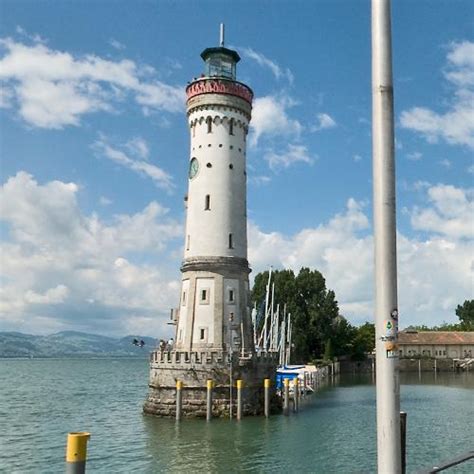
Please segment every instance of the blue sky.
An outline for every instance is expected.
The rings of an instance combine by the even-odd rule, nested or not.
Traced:
[[[39,2],[2,0],[0,4],[0,72],[2,264],[1,329],[40,333],[71,329],[113,334],[137,333],[155,336],[168,335],[167,316],[178,300],[189,140],[184,107],[184,87],[202,71],[201,50],[217,45],[219,22],[226,23],[226,45],[239,51],[238,78],[252,87],[255,97],[248,152],[249,260],[255,274],[270,267],[319,268],[336,294],[343,314],[355,324],[372,319],[370,1],[281,1],[185,2],[151,1]],[[474,61],[474,5],[469,1],[398,1],[393,2],[393,52],[395,99],[398,218],[399,300],[402,326],[456,321],[455,305],[473,297]]]

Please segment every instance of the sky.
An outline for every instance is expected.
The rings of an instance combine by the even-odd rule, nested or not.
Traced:
[[[185,217],[183,198],[187,190],[189,143],[184,91],[186,84],[203,71],[202,50],[219,44],[219,23],[226,24],[226,45],[239,51],[238,79],[251,87],[255,95],[247,149],[249,262],[254,275],[271,267],[298,270],[304,266],[319,270],[335,293],[342,314],[354,324],[373,320],[370,0],[338,1],[281,0],[269,1],[54,1],[0,0],[0,218],[0,330],[47,334],[68,329],[110,335],[140,334],[161,337],[171,335],[170,308],[178,306]],[[469,0],[393,0],[392,10],[397,192],[398,300],[401,326],[456,322],[455,307],[473,297],[474,79],[474,3]]]

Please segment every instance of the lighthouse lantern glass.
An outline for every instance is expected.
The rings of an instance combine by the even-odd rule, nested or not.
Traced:
[[[220,54],[210,55],[206,62],[206,75],[210,77],[215,76],[228,78],[234,80],[236,75],[236,64],[231,58],[226,55]]]

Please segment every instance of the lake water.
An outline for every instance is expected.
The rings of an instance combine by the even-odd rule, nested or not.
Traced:
[[[376,471],[375,389],[370,377],[347,377],[326,386],[316,394],[305,399],[298,414],[287,417],[276,415],[267,420],[263,418],[246,418],[240,422],[225,420],[185,420],[178,424],[173,420],[158,419],[142,415],[141,408],[147,391],[148,365],[147,360],[0,360],[0,473],[63,473],[66,438],[68,431],[88,431],[92,434],[89,442],[87,467],[89,473],[111,473],[268,472],[363,473]],[[474,373],[442,374],[423,373],[420,381],[417,374],[402,374],[401,399],[402,409],[408,413],[407,448],[408,472],[413,472],[445,459],[454,457],[474,447]],[[446,472],[459,473],[474,473],[474,461],[470,462]]]

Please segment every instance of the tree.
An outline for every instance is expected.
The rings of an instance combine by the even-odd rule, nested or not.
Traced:
[[[352,354],[352,358],[356,360],[362,360],[366,358],[366,354],[370,353],[374,350],[375,346],[375,327],[374,323],[367,322],[362,325],[356,329],[356,331],[353,342]]]
[[[461,330],[468,331],[474,331],[474,300],[465,300],[463,305],[458,305],[455,312],[458,317],[460,321]]]
[[[292,270],[284,270],[272,272],[272,281],[275,285],[275,306],[280,303],[280,312],[286,303],[287,313],[291,313],[292,323],[292,341],[295,347],[292,353],[292,362],[305,363],[312,359],[322,358],[329,340],[331,352],[338,356],[341,349],[338,336],[339,308],[333,291],[327,289],[325,279],[319,271],[302,268],[296,277]],[[268,271],[256,275],[252,295],[252,301],[261,309],[264,304],[265,294],[268,277]],[[263,324],[263,317],[257,325],[260,331]],[[344,324],[339,328],[341,333],[347,328]],[[263,314],[264,310],[259,312]]]

